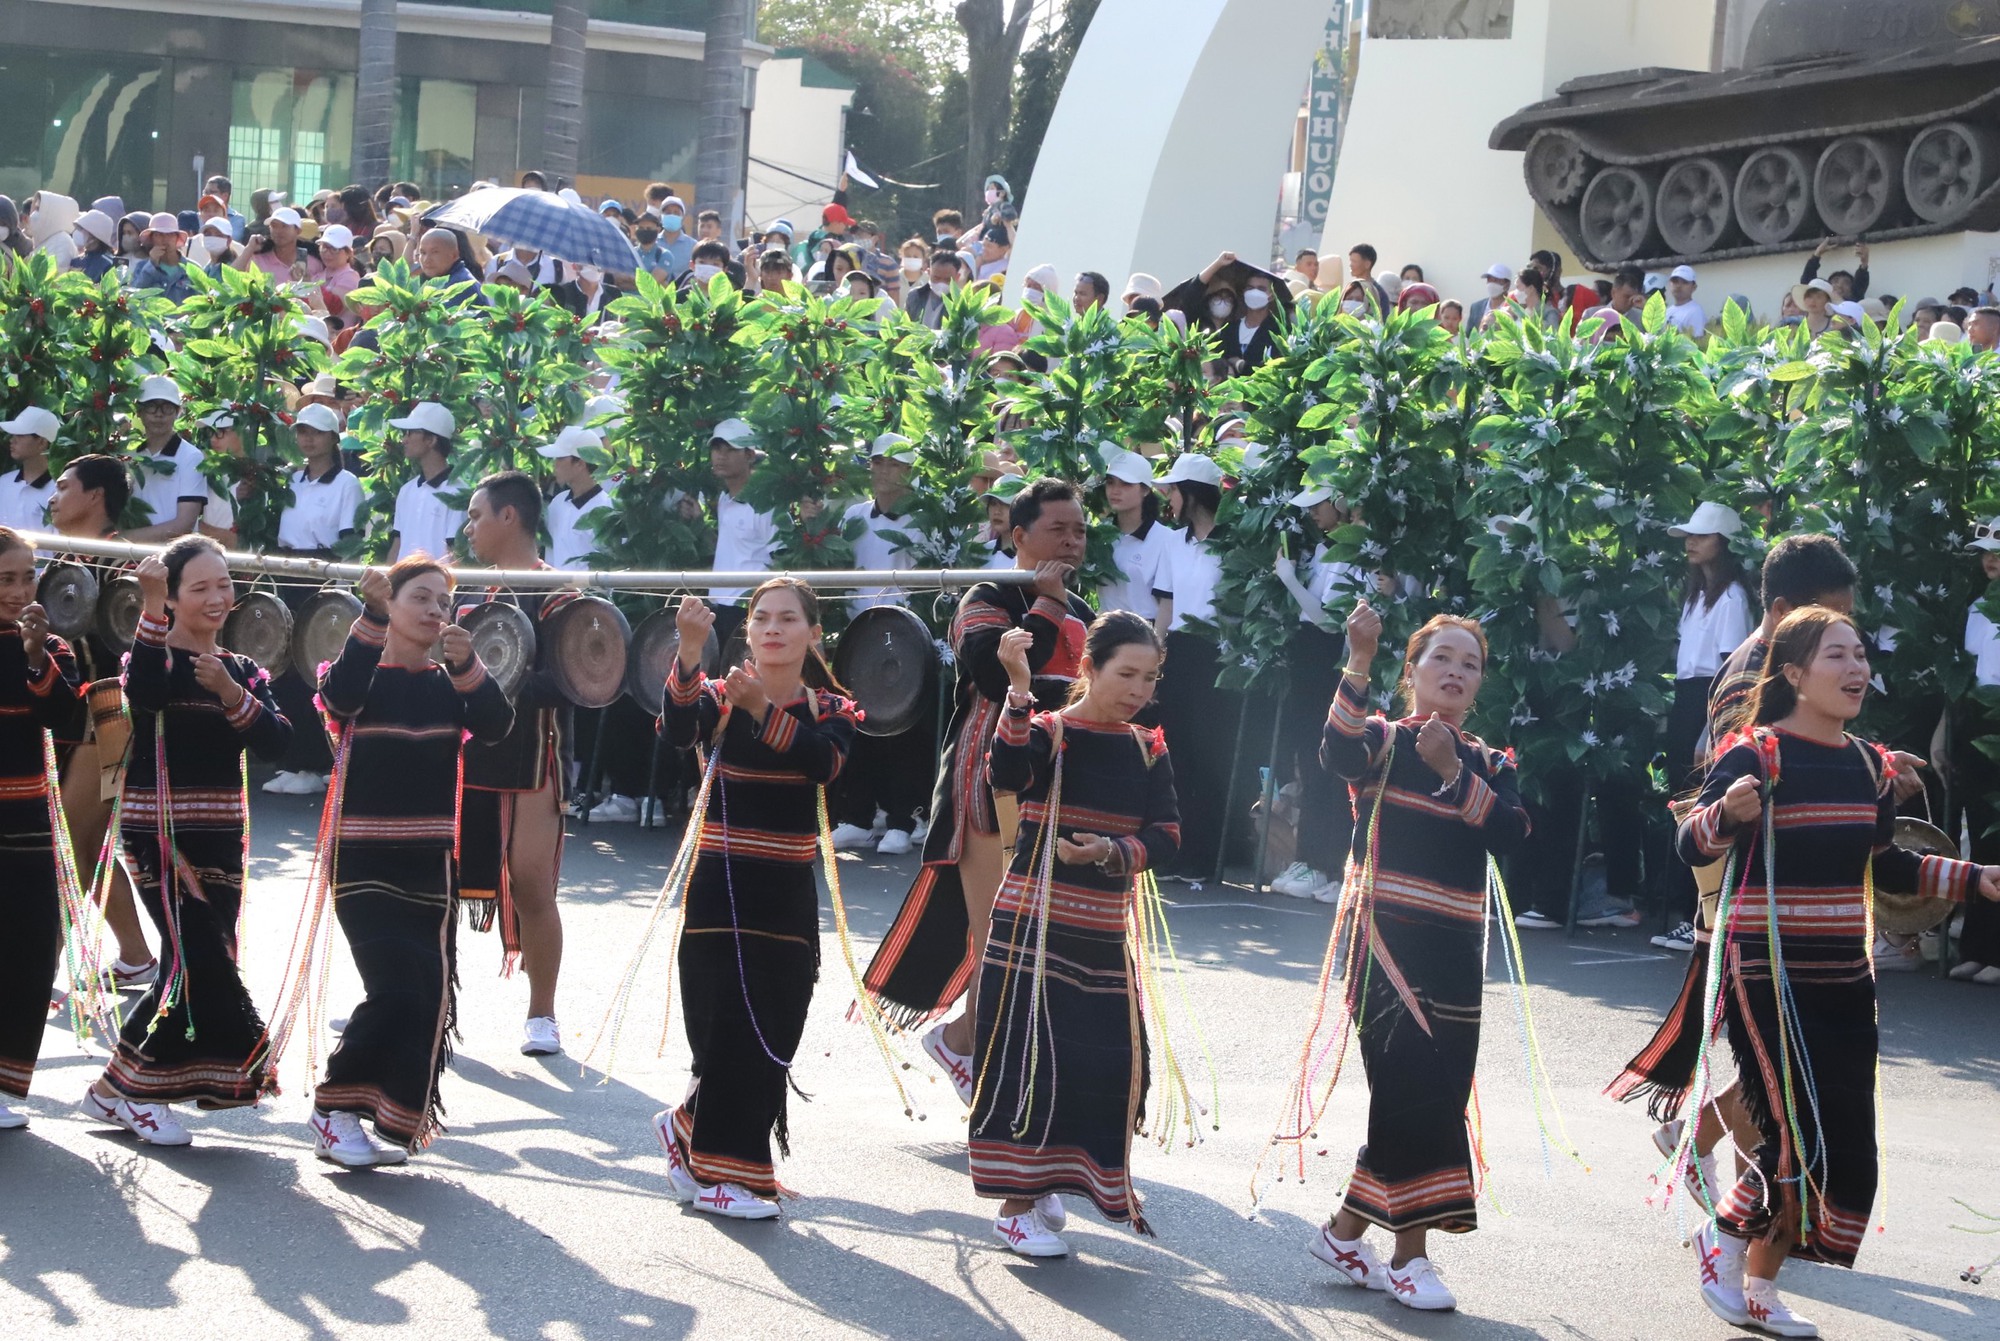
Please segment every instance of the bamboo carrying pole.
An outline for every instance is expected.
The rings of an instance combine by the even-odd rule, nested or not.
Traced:
[[[1006,585],[1030,585],[1036,573],[1026,569],[803,570],[786,572],[654,571],[509,570],[468,568],[454,570],[495,585],[528,590],[632,591],[636,589],[687,590],[715,587],[752,587],[775,576],[791,576],[817,588],[895,587],[908,590],[968,588],[986,581]],[[286,555],[262,555],[227,551],[224,558],[233,571],[321,580],[357,580],[371,565]],[[137,560],[161,553],[167,546],[35,532],[21,532],[24,539],[43,555]]]

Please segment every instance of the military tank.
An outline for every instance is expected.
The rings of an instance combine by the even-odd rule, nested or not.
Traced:
[[[1755,13],[1738,67],[1714,72],[1648,68],[1578,78],[1559,86],[1556,96],[1511,115],[1490,133],[1490,148],[1522,152],[1528,190],[1585,265],[1604,271],[1626,263],[1656,266],[1802,250],[1825,236],[1870,242],[1967,230],[2000,230],[2000,0],[1769,0]]]

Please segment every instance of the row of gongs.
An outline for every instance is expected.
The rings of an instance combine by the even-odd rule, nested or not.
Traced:
[[[578,706],[601,709],[625,694],[654,716],[663,709],[665,680],[678,653],[678,633],[672,604],[650,614],[634,630],[616,604],[586,593],[563,603],[537,623],[514,604],[493,600],[462,608],[459,617],[480,657],[510,699],[517,695],[545,640],[548,645],[547,668],[562,696]],[[878,735],[895,735],[918,722],[936,689],[941,656],[924,622],[904,607],[881,605],[858,614],[835,645],[834,671],[864,710],[863,731]],[[311,674],[338,655],[363,604],[346,587],[327,585],[294,610],[270,590],[252,589],[237,602],[221,635],[222,645],[250,657],[275,677],[294,665]],[[120,651],[131,647],[144,601],[138,583],[128,572],[102,579],[85,565],[60,560],[46,565],[37,593],[53,632],[71,641],[91,633]],[[711,629],[701,664],[710,675],[742,663],[747,648],[741,627],[724,648]]]

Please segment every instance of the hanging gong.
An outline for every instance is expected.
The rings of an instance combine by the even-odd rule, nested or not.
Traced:
[[[680,648],[675,607],[669,605],[646,617],[633,632],[627,655],[625,691],[648,715],[658,717],[664,710],[665,682]],[[700,661],[701,669],[712,676],[720,662],[720,643],[711,627]]]
[[[895,736],[915,725],[930,705],[939,675],[939,659],[935,641],[921,619],[903,606],[886,605],[869,608],[855,617],[840,636],[834,658],[834,673],[864,712],[859,730],[873,736]]]
[[[1874,921],[1879,931],[1902,935],[1918,934],[1943,924],[1958,907],[1949,899],[1911,894],[1891,894],[1876,887],[1873,899]],[[1895,822],[1893,845],[1923,855],[1958,857],[1958,847],[1944,831],[1924,820],[1900,816]]]
[[[274,678],[282,675],[292,664],[293,619],[290,610],[279,597],[269,591],[253,590],[240,600],[227,618],[221,633],[221,643],[230,650],[248,656]]]
[[[144,607],[144,594],[136,578],[126,573],[121,573],[102,583],[96,610],[96,632],[107,644],[120,651],[129,650],[135,639],[139,619]]]
[[[335,660],[344,646],[353,624],[362,614],[363,604],[349,589],[329,586],[315,593],[305,601],[294,617],[292,639],[292,662],[302,673],[316,678],[319,667]]]
[[[537,635],[532,619],[517,606],[504,601],[494,600],[475,605],[462,614],[458,622],[469,634],[475,652],[508,698],[514,700],[534,662],[537,648]]]
[[[543,622],[541,634],[549,646],[548,667],[564,697],[582,708],[608,707],[623,691],[632,632],[625,615],[610,600],[585,594],[563,604]]]
[[[51,632],[72,642],[92,631],[99,597],[99,582],[94,572],[83,565],[67,561],[55,561],[47,565],[38,584],[37,599],[47,614]]]

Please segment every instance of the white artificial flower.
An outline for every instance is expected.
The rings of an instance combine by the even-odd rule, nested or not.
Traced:
[[[1594,748],[1600,746],[1600,739],[1594,731],[1587,730],[1582,733],[1580,738],[1582,743],[1588,747]]]
[[[1947,510],[1946,502],[1941,498],[1934,498],[1931,503],[1931,511],[1933,515],[1944,515]]]
[[[1603,611],[1600,616],[1605,625],[1608,635],[1614,637],[1618,636],[1620,629],[1620,623],[1616,611]]]

